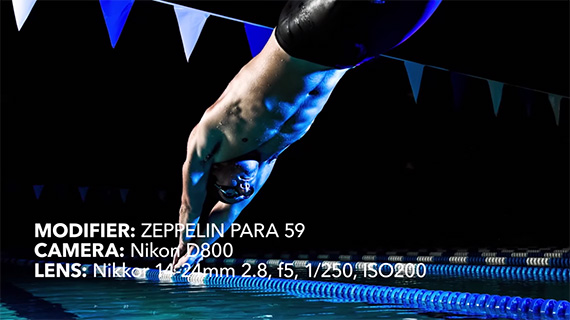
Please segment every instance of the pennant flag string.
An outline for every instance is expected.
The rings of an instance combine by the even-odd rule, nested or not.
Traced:
[[[20,31],[29,15],[32,9],[36,2],[36,0],[12,0],[12,3],[15,16],[17,25],[18,31]]]
[[[413,62],[411,61],[400,58],[381,54],[378,56],[394,60],[401,61],[405,63],[406,62]],[[440,70],[450,72],[450,71],[451,70],[440,67],[429,65],[425,65],[425,64],[423,65],[431,68]],[[459,73],[457,74],[462,74],[460,73]]]
[[[476,79],[487,81],[493,81],[498,82],[500,81],[493,80],[486,78],[469,74],[464,73],[450,70],[445,68],[440,67],[431,65],[423,64],[426,67],[449,72],[453,72],[457,74]],[[518,85],[508,83],[500,82],[511,87],[515,87],[520,89],[532,91],[549,95],[557,95],[552,93],[540,90],[530,88]],[[413,62],[411,61],[400,58],[382,54],[379,56],[386,58],[399,61],[406,62]],[[570,97],[560,95],[561,97],[570,98]]]
[[[450,78],[452,86],[452,90],[453,106],[454,110],[460,110],[461,101],[465,94],[467,85],[467,78],[461,75],[451,71],[449,71]]]
[[[85,203],[87,195],[93,186],[83,186],[51,185],[47,184],[48,188],[52,188],[57,193],[46,194],[48,201],[50,197],[53,199],[59,199],[69,199],[68,187],[78,190],[82,203]],[[124,204],[130,201],[129,196],[131,192],[131,188],[118,188],[114,186],[99,186],[99,195],[103,194],[103,198],[96,197],[96,199],[92,199],[92,201],[105,201],[117,195],[117,190],[121,201],[120,203]],[[157,199],[163,202],[168,201],[169,193],[166,189],[155,189],[153,192]],[[33,192],[36,200],[39,200],[42,195],[42,191],[47,186],[43,184],[41,185],[32,185]],[[147,194],[145,189],[142,194]]]
[[[256,56],[261,50],[266,43],[270,36],[273,28],[222,15],[192,8],[179,5],[161,0],[152,0],[155,2],[161,3],[173,6],[175,8],[180,30],[182,36],[187,60],[188,60],[200,34],[207,17],[212,16],[244,24],[252,56]],[[181,25],[182,8],[188,8],[193,13],[185,12],[186,15],[183,23],[185,26]],[[186,36],[184,32],[192,32]],[[193,25],[193,27],[186,26],[187,25]]]
[[[208,14],[208,15],[213,16],[224,19],[247,24],[255,26],[262,28],[272,29],[274,29],[263,25],[257,24],[239,19],[226,16],[210,12],[207,12],[202,10],[194,9],[195,10],[201,11]],[[161,3],[174,6],[179,6],[178,4],[172,3],[166,1],[160,0],[152,0],[155,2]]]
[[[252,55],[254,56],[262,49],[270,35],[273,28],[231,17],[192,8],[162,0],[152,0],[156,2],[173,6],[177,17],[187,60],[188,61],[207,18],[212,16],[244,24]],[[99,0],[103,13],[112,45],[114,48],[122,31],[133,4],[135,0]],[[455,72],[464,76],[487,81],[490,87],[495,114],[497,114],[501,98],[502,86],[507,85],[548,95],[558,123],[560,99],[569,97],[501,82],[467,74]],[[419,92],[423,70],[425,66],[436,69],[450,72],[451,70],[435,66],[421,64],[403,59],[386,55],[379,55],[385,58],[402,61],[405,63],[416,103]],[[12,0],[18,28],[20,30],[37,0]]]

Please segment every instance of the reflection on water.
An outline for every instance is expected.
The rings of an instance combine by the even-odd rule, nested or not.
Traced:
[[[278,292],[271,292],[248,288],[231,289],[225,288],[209,288],[182,284],[160,283],[149,283],[145,281],[100,279],[82,280],[59,279],[55,280],[21,279],[14,281],[17,287],[27,291],[35,297],[59,305],[76,318],[87,319],[139,319],[143,318],[162,319],[184,318],[189,319],[305,319],[309,317],[332,319],[359,319],[380,318],[399,319],[412,318],[419,319],[428,317],[413,310],[394,306],[371,305],[306,297],[298,297]],[[35,305],[29,301],[20,301],[20,306],[10,305],[14,310],[24,310]],[[2,319],[14,317],[15,312],[4,311]],[[24,311],[19,316],[26,316]]]
[[[0,302],[0,319],[15,319],[13,320],[20,319],[27,319],[18,316],[16,311],[10,309],[2,302]]]

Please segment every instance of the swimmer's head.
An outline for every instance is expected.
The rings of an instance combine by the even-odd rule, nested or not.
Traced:
[[[218,195],[220,201],[230,204],[233,204],[247,199],[252,196],[255,190],[253,186],[259,169],[259,163],[254,160],[243,160],[239,161],[232,161],[214,164],[211,171],[214,182]]]

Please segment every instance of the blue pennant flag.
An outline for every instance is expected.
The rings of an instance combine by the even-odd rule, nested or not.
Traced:
[[[134,0],[99,0],[100,4],[108,31],[112,46],[114,48],[119,38],[134,2]]]
[[[39,198],[44,187],[44,185],[34,185],[33,187],[36,198],[36,199],[40,199]]]
[[[123,203],[127,202],[126,201],[129,190],[130,189],[122,188],[120,190],[120,195]]]
[[[246,33],[252,56],[255,57],[263,48],[269,39],[272,33],[272,28],[265,27],[244,23]]]
[[[417,63],[409,61],[404,61],[407,72],[412,90],[415,101],[417,103],[420,87],[422,77],[423,73],[424,65]]]
[[[450,72],[450,76],[452,84],[453,106],[454,110],[459,110],[463,101],[465,93],[467,89],[467,78],[461,74],[453,72]]]
[[[78,187],[79,192],[83,203],[84,202],[85,202],[86,195],[88,190],[88,187]]]

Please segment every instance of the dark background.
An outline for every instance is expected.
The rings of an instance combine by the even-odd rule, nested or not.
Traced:
[[[546,93],[568,96],[568,1],[446,1],[412,38],[386,55],[448,69],[454,73],[425,67],[418,103],[414,103],[403,62],[382,57],[347,73],[309,133],[281,156],[270,180],[237,222],[274,224],[281,229],[285,222],[303,222],[307,227],[302,239],[234,239],[241,251],[264,253],[287,251],[376,250],[391,248],[472,247],[565,247],[569,246],[568,97],[562,100],[559,126],[555,121]],[[2,250],[15,250],[19,256],[33,255],[33,222],[177,222],[182,167],[188,135],[205,110],[251,57],[243,24],[210,16],[190,60],[186,62],[174,10],[167,4],[136,0],[116,47],[112,49],[98,1],[38,1],[21,31],[17,31],[11,1],[1,0],[1,42]],[[284,1],[176,1],[174,2],[268,26],[274,26]],[[466,74],[506,83],[499,115],[494,116],[487,81],[460,75]],[[453,99],[452,80],[465,85],[460,100]],[[32,185],[45,185],[40,200],[35,200]],[[90,186],[84,203],[79,197],[78,186]],[[125,204],[120,199],[119,188],[130,190]]]

